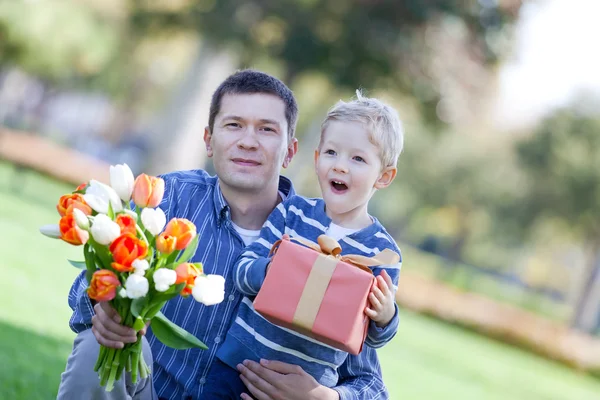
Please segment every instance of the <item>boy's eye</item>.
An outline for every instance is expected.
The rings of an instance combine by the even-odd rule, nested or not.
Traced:
[[[334,155],[336,154],[334,150],[330,149],[327,150],[323,153],[330,155]]]
[[[365,162],[364,158],[363,158],[359,156],[355,156],[354,159],[356,161],[361,162]]]

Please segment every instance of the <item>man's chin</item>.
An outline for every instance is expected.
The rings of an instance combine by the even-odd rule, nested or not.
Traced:
[[[266,189],[266,185],[263,178],[248,174],[233,174],[225,178],[221,177],[221,181],[231,188],[237,190],[246,192],[251,191],[260,191]]]

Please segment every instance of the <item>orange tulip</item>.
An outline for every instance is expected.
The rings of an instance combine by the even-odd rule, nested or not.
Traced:
[[[130,233],[124,233],[113,241],[110,246],[109,249],[113,256],[114,261],[111,265],[114,269],[120,272],[128,272],[133,270],[132,263],[137,259],[143,259],[148,254],[148,248],[146,243]]]
[[[116,218],[116,223],[120,226],[121,230],[121,234],[129,233],[135,235],[136,233],[136,222],[133,217],[127,214],[119,214]]]
[[[177,278],[175,284],[180,284],[185,282],[186,284],[180,293],[182,296],[186,297],[190,295],[194,286],[196,277],[202,273],[202,269],[191,263],[181,263],[176,269]]]
[[[77,208],[87,215],[91,215],[92,211],[91,207],[86,203],[81,194],[76,193],[74,194],[68,194],[61,196],[57,205],[57,209],[61,217],[72,213],[73,208]]]
[[[180,218],[173,218],[167,225],[163,233],[165,235],[172,236],[176,238],[176,242],[175,247],[178,250],[182,250],[186,248],[190,242],[196,235],[196,226],[190,221],[186,219]]]
[[[83,183],[79,185],[75,190],[75,192],[81,191],[82,190],[86,188],[88,184],[87,183]]]
[[[111,301],[116,295],[116,290],[119,285],[120,287],[120,282],[116,275],[112,271],[103,269],[95,272],[92,277],[89,288],[87,290],[89,298],[98,301]]]
[[[177,238],[173,236],[168,235],[163,233],[156,237],[156,247],[158,251],[164,254],[170,254],[175,250],[176,246]]]
[[[86,243],[89,238],[89,233],[79,228],[77,225],[73,214],[67,214],[60,219],[59,226],[60,231],[61,235],[61,239],[66,242],[76,246],[81,245]]]
[[[160,204],[164,195],[165,184],[162,178],[140,174],[135,181],[132,196],[134,203],[139,207],[146,207],[155,208]]]

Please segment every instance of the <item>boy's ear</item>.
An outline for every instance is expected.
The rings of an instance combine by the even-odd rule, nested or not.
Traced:
[[[213,153],[211,142],[212,135],[208,126],[206,126],[204,130],[204,140],[207,153],[208,158],[212,157]]]
[[[396,176],[397,172],[397,168],[394,166],[390,166],[385,168],[384,168],[379,177],[375,183],[374,188],[378,189],[382,189],[388,187],[392,183]]]
[[[316,148],[314,153],[314,157],[315,167],[319,156],[319,150],[317,149]]]

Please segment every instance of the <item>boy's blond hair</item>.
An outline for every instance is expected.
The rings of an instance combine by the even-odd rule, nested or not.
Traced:
[[[379,148],[380,158],[382,163],[382,167],[396,166],[400,154],[403,148],[403,130],[401,121],[396,110],[390,106],[377,99],[363,96],[361,90],[356,90],[356,99],[346,102],[341,100],[331,108],[321,126],[322,135],[330,121],[355,122],[363,124],[369,132],[370,135],[369,140]]]

